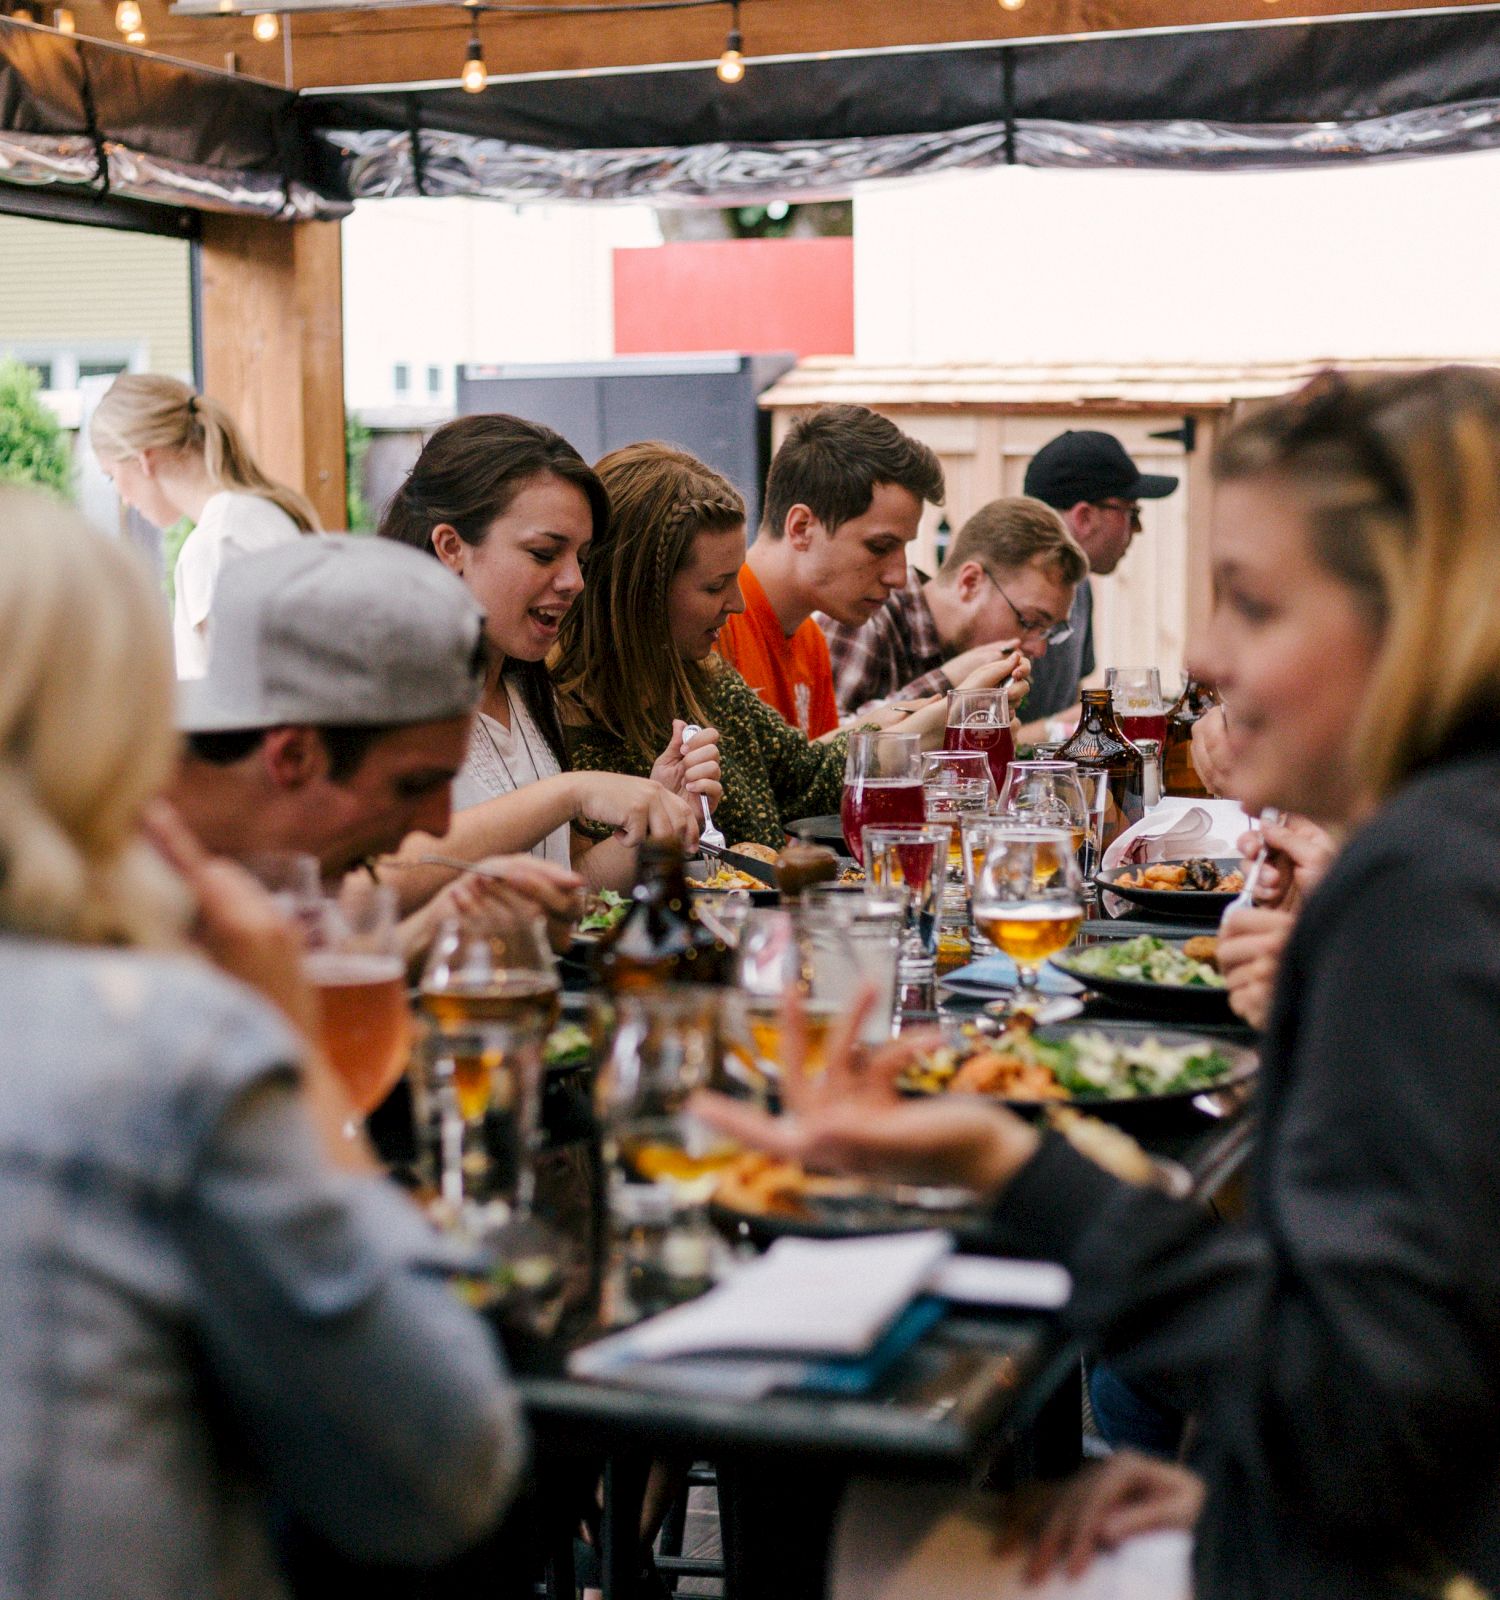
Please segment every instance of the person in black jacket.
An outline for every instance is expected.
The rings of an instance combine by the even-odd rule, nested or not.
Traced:
[[[1276,805],[1349,830],[1348,844],[1305,906],[1288,943],[1263,1044],[1258,1154],[1250,1215],[1242,1226],[1214,1227],[1195,1206],[1119,1183],[1064,1144],[999,1111],[972,1104],[829,1099],[778,1124],[718,1108],[716,1121],[768,1147],[819,1165],[958,1180],[995,1195],[994,1246],[1062,1260],[1076,1282],[1067,1314],[1126,1375],[1166,1391],[1202,1419],[1192,1462],[1207,1486],[1193,1556],[1197,1600],[1500,1593],[1500,858],[1500,373],[1447,367],[1415,374],[1324,378],[1251,414],[1219,446],[1213,541],[1214,626],[1193,672],[1218,682],[1229,706],[1235,782],[1248,806]]]

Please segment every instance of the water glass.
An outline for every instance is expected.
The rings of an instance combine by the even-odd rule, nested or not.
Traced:
[[[898,975],[904,1009],[935,1010],[935,970],[951,831],[947,825],[866,830],[867,873],[874,886],[897,885],[906,888],[908,898]]]
[[[703,1291],[711,1280],[713,1244],[705,1209],[722,1170],[739,1153],[736,1146],[696,1119],[687,1108],[693,1093],[721,1083],[721,992],[704,986],[668,985],[595,1000],[595,1025],[606,1041],[594,1085],[594,1102],[610,1173],[610,1209],[617,1244],[618,1290],[631,1312],[645,1314]]]
[[[455,1205],[502,1200],[519,1213],[530,1209],[532,1162],[540,1100],[542,1048],[560,1012],[560,984],[542,920],[497,904],[470,915],[446,919],[432,943],[419,986],[419,1002],[430,1026],[417,1110],[423,1145],[444,1199]]]

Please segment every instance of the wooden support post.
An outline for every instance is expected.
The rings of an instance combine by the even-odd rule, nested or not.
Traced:
[[[201,248],[203,369],[205,390],[226,407],[242,428],[259,464],[268,475],[301,489],[312,502],[325,529],[346,526],[346,478],[344,422],[341,240],[339,223],[285,223],[206,213]]]

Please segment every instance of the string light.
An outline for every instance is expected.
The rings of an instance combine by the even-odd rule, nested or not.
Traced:
[[[137,0],[119,0],[115,13],[115,25],[120,33],[127,35],[141,30],[143,23],[142,12]]]
[[[280,36],[280,24],[278,14],[271,12],[263,12],[255,15],[252,24],[252,36],[258,43],[267,44],[274,42]]]
[[[59,33],[72,35],[76,32],[76,22],[73,12],[65,7],[57,7],[53,13],[54,26]]]
[[[136,47],[143,47],[147,41],[147,35],[144,29],[134,29],[126,35],[126,43]]]
[[[732,9],[732,21],[724,49],[716,66],[717,77],[725,84],[737,84],[744,78],[745,66],[743,55],[743,41],[739,26],[739,3],[735,0]]]
[[[999,0],[999,3],[1003,9],[1011,11],[1018,11],[1023,8],[1026,0]]]
[[[470,94],[478,94],[484,91],[487,85],[488,75],[478,28],[478,21],[475,15],[471,25],[471,34],[459,80],[463,91]]]

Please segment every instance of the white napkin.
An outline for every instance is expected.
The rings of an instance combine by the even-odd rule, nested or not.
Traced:
[[[1220,857],[1237,855],[1237,839],[1252,826],[1252,820],[1237,802],[1221,800],[1195,800],[1182,797],[1166,797],[1137,823],[1118,836],[1104,852],[1103,867],[1200,857]]]
[[[696,1301],[651,1318],[623,1332],[572,1353],[569,1369],[582,1376],[605,1376],[637,1363],[690,1355],[797,1354],[855,1357],[867,1352],[931,1278],[937,1264],[953,1250],[951,1236],[936,1231],[840,1241],[780,1240],[766,1254]]]

